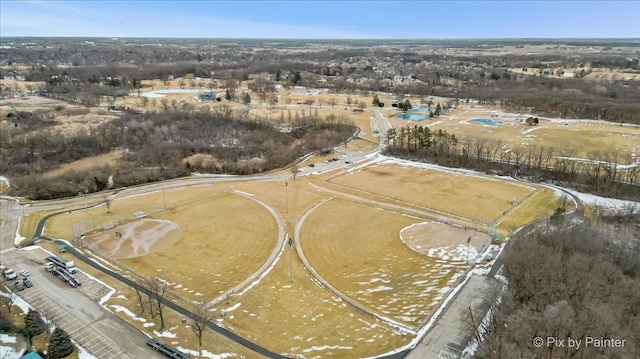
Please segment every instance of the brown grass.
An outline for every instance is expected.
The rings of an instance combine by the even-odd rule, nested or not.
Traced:
[[[63,164],[52,170],[46,172],[41,175],[45,178],[51,178],[68,172],[72,170],[77,171],[84,171],[89,169],[106,165],[115,165],[118,159],[120,159],[121,155],[119,151],[112,151],[112,152],[96,156],[89,157],[69,163]]]
[[[411,325],[417,325],[426,318],[442,297],[440,290],[450,285],[452,279],[456,274],[460,274],[464,264],[439,261],[419,254],[408,248],[400,239],[399,233],[401,229],[420,220],[369,206],[341,200],[333,200],[324,204],[311,213],[305,222],[301,234],[301,244],[310,263],[328,282],[347,295],[381,314]]]
[[[497,227],[503,230],[512,231],[519,227],[524,225],[534,220],[550,216],[559,205],[559,199],[552,190],[546,188],[542,188],[531,196],[527,198],[516,208],[497,221]],[[575,208],[572,204],[567,211],[570,211]]]
[[[511,183],[499,180],[450,172],[412,167],[405,167],[393,164],[383,164],[381,165],[369,166],[362,170],[350,173],[333,178],[331,182],[359,189],[368,192],[448,213],[472,219],[480,218],[485,220],[490,219],[495,220],[512,206],[510,202],[514,199],[522,199],[534,189],[520,184]]]
[[[203,296],[213,298],[220,295],[252,274],[266,261],[277,241],[277,225],[271,214],[259,204],[249,199],[236,195],[224,194],[217,198],[195,204],[187,208],[181,208],[174,213],[166,212],[156,217],[179,223],[184,233],[181,239],[170,247],[155,251],[144,256],[120,260],[122,263],[138,272],[151,277],[157,276],[171,282],[175,292],[198,301]]]

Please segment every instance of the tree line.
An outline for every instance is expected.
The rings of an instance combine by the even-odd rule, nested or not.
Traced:
[[[427,126],[416,126],[390,130],[387,134],[388,147],[385,151],[390,155],[421,161],[431,161],[444,166],[470,168],[495,174],[506,175],[517,169],[522,176],[528,176],[537,181],[551,180],[570,185],[584,191],[606,196],[623,198],[640,201],[640,166],[630,166],[621,170],[617,165],[621,162],[632,163],[631,155],[621,155],[616,151],[594,150],[589,152],[586,160],[576,160],[575,152],[567,150],[560,151],[554,148],[534,145],[524,146],[507,146],[505,141],[475,137],[458,138],[453,134],[443,130],[431,131]]]

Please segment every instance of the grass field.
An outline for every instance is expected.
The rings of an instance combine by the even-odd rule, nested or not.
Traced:
[[[215,309],[216,319],[218,323],[272,350],[296,357],[317,358],[359,358],[373,356],[390,351],[406,344],[413,338],[362,312],[347,304],[320,286],[304,268],[293,249],[291,257],[287,250],[269,274],[258,284],[248,292],[231,298],[227,301],[219,304]],[[290,267],[293,274],[293,281],[289,280]],[[222,310],[226,311],[226,316],[221,316]]]
[[[415,326],[425,319],[451,287],[452,283],[464,268],[464,263],[440,261],[421,255],[410,249],[400,240],[399,233],[403,228],[420,220],[361,204],[335,199],[324,204],[311,213],[305,222],[301,234],[301,244],[310,263],[328,282],[350,297],[379,313],[405,323]]]
[[[167,247],[139,257],[123,259],[119,262],[149,277],[157,276],[169,282],[173,290],[182,295],[199,301],[204,297],[213,298],[224,293],[256,271],[266,260],[275,246],[278,235],[276,222],[269,212],[256,202],[235,194],[224,194],[210,200],[199,202],[184,209],[180,208],[174,212],[165,212],[155,217],[179,224],[184,234],[178,241]]]
[[[541,119],[538,126],[530,126],[520,120],[528,116],[504,113],[498,110],[462,105],[459,108],[440,117],[426,120],[418,124],[427,126],[432,130],[442,129],[454,134],[459,138],[472,137],[479,137],[494,140],[502,140],[509,148],[534,146],[541,147],[554,148],[556,154],[571,157],[588,158],[593,149],[603,152],[617,153],[619,157],[618,162],[628,164],[630,155],[640,153],[640,132],[638,128],[599,121],[581,120]],[[475,118],[489,118],[502,122],[501,126],[489,126],[468,121]],[[416,124],[387,116],[394,127],[401,127],[412,126]]]
[[[425,207],[471,219],[495,220],[505,212],[513,207],[514,203],[522,199],[534,189],[521,184],[459,173],[392,164],[369,165],[363,169],[332,178],[331,182],[343,185]]]

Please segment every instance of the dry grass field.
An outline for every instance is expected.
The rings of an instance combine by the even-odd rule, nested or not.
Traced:
[[[528,147],[532,146],[554,148],[557,156],[561,153],[569,157],[588,158],[592,151],[608,152],[617,154],[619,163],[629,163],[628,155],[640,153],[640,130],[636,127],[618,125],[601,121],[585,120],[540,119],[539,126],[530,126],[523,122],[527,115],[519,115],[506,113],[493,109],[462,105],[458,108],[438,118],[429,119],[416,123],[393,118],[393,114],[399,111],[384,114],[395,128],[418,125],[427,126],[432,130],[442,129],[454,134],[459,138],[472,137],[478,137],[494,140],[501,140],[511,148],[516,147]],[[486,125],[468,121],[477,118],[487,118],[502,122],[499,126]]]
[[[291,257],[285,252],[270,273],[257,285],[249,291],[220,304],[215,308],[216,322],[272,350],[299,358],[360,358],[374,356],[387,352],[407,344],[414,336],[404,334],[382,322],[356,309],[333,295],[314,281],[312,276],[306,271],[297,257],[294,249]],[[290,265],[293,273],[293,281],[289,281]],[[221,314],[224,309],[226,314],[223,318]],[[289,258],[293,258],[292,265]]]
[[[256,271],[264,263],[275,246],[278,236],[276,222],[267,210],[254,201],[235,194],[223,194],[218,197],[195,203],[187,207],[157,214],[155,218],[179,224],[182,234],[179,239],[172,238],[159,230],[152,234],[162,237],[157,239],[159,243],[153,246],[153,250],[138,256],[129,256],[120,260],[122,264],[140,274],[151,277],[159,277],[170,283],[172,290],[195,301],[201,297],[213,298],[224,293]],[[108,230],[113,242],[123,241],[115,236],[115,231],[121,231],[121,226]],[[150,242],[151,232],[147,232],[144,241]],[[124,238],[128,235],[126,226],[122,229]],[[125,254],[119,251],[114,256],[122,258]],[[85,240],[90,243],[95,239],[89,236]],[[162,241],[170,241],[165,246]],[[104,235],[97,233],[96,238]]]
[[[310,214],[303,226],[300,240],[306,256],[313,267],[330,283],[339,290],[358,302],[383,315],[415,327],[427,317],[464,269],[464,263],[440,261],[419,254],[407,247],[400,239],[399,233],[404,227],[419,222],[417,219],[365,205],[337,199],[323,204]]]
[[[517,183],[459,173],[392,164],[369,165],[361,170],[351,172],[332,178],[331,182],[409,203],[474,220],[478,218],[485,220],[495,220],[535,189]]]

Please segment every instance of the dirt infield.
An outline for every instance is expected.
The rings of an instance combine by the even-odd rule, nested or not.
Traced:
[[[491,239],[488,234],[476,231],[470,228],[462,227],[436,222],[424,222],[413,224],[400,230],[400,238],[407,246],[417,252],[437,259],[458,261],[466,259],[467,249],[467,242],[469,238],[469,260],[475,259],[480,251],[489,246]]]
[[[178,241],[182,234],[182,230],[178,224],[167,220],[143,218],[133,221],[106,231],[100,232],[85,236],[84,241],[85,245],[100,252],[105,256],[111,259],[119,259],[139,257],[169,247]]]

